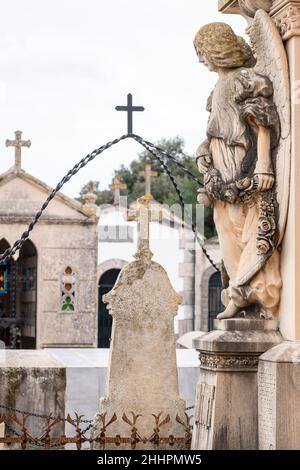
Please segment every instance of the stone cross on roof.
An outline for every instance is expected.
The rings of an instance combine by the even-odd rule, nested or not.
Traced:
[[[30,147],[31,145],[31,141],[29,140],[22,140],[22,131],[18,130],[16,131],[15,132],[15,140],[11,140],[7,139],[6,141],[6,145],[7,147],[11,146],[15,147],[15,169],[19,171],[21,168],[21,148],[24,147]]]
[[[137,252],[134,256],[136,259],[148,262],[152,259],[153,254],[150,249],[149,243],[151,215],[151,202],[153,201],[153,197],[149,194],[142,197],[137,200],[139,206],[136,214],[135,219],[138,223],[138,243]]]
[[[119,205],[120,203],[120,190],[128,188],[126,184],[121,182],[121,177],[117,175],[114,179],[114,182],[111,186],[110,184],[110,189],[114,190],[114,205]]]
[[[152,177],[156,177],[159,174],[155,171],[152,171],[151,164],[149,163],[147,163],[143,172],[140,172],[140,176],[143,176],[145,180],[145,194],[147,195],[151,195],[151,179]]]

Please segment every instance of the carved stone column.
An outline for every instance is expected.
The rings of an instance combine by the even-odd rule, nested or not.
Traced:
[[[259,390],[259,449],[300,449],[300,415],[298,404],[300,400],[300,293],[299,285],[300,275],[300,249],[299,245],[300,231],[300,136],[299,132],[300,126],[300,0],[274,0],[270,13],[280,32],[285,45],[289,64],[291,91],[291,131],[292,135],[290,199],[287,228],[283,245],[282,258],[282,269],[283,287],[280,311],[280,330],[287,341],[265,353],[260,359],[258,376]]]
[[[258,449],[257,374],[259,355],[281,342],[282,338],[278,330],[278,322],[271,320],[249,319],[238,318],[226,320],[215,321],[216,330],[209,333],[194,341],[194,346],[200,353],[200,366],[201,372],[196,394],[196,406],[194,416],[195,421],[192,444],[192,449],[199,450],[209,450],[213,449],[224,450],[245,450]]]
[[[282,262],[282,268],[283,286],[281,306],[281,330],[285,339],[290,340],[300,340],[300,291],[297,287],[300,277],[300,249],[298,241],[300,236],[300,214],[299,210],[300,202],[300,138],[299,134],[300,124],[300,13],[300,0],[278,0],[273,2],[273,6],[270,13],[279,29],[285,44],[289,63],[291,90],[291,114],[292,124],[291,128],[292,136],[291,162],[292,168],[291,175],[290,202],[287,229],[283,245]]]

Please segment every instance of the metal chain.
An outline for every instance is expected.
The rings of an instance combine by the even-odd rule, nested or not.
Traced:
[[[0,405],[0,409],[2,409],[13,412],[26,415],[29,416],[44,419],[48,419],[49,417],[49,415],[44,415],[32,412],[30,412],[22,410],[8,406],[2,405]],[[89,420],[85,419],[87,420],[81,420],[81,424],[82,423],[88,424],[93,422],[93,420]],[[61,421],[67,422],[67,418],[61,418]]]
[[[184,200],[177,183],[166,162],[156,153],[161,151],[159,149],[154,146],[156,148],[157,152],[156,152],[148,146],[148,144],[142,138],[139,142],[145,149],[151,153],[154,158],[158,159],[161,164],[165,170],[169,177],[179,198],[182,209],[184,212],[184,204],[185,206]],[[201,249],[206,257],[210,263],[215,269],[217,272],[221,272],[219,268],[212,259],[207,250],[200,239],[199,234],[197,230],[196,225],[192,220],[190,220],[191,228]]]
[[[81,430],[82,435],[84,435],[93,427],[93,423],[91,420],[91,424],[88,425],[90,426],[86,426],[88,427],[82,431]],[[84,421],[81,421],[82,424]]]
[[[5,422],[5,430],[7,429],[8,431],[14,435],[19,438],[21,437],[21,434],[16,431],[9,425]],[[30,445],[33,446],[40,447],[38,448],[44,447],[45,444],[38,440],[33,441],[35,442],[30,442]],[[61,444],[53,444],[49,447],[61,447]]]
[[[5,430],[7,429],[9,432],[18,437],[21,437],[21,434],[20,434],[9,426],[5,421]]]
[[[195,181],[201,186],[204,184],[199,180],[180,162],[173,156],[169,154],[161,148],[156,146],[150,142],[135,134],[125,134],[118,138],[103,145],[83,158],[66,174],[51,192],[43,204],[30,223],[27,229],[22,234],[20,239],[15,242],[13,246],[5,250],[3,254],[0,255],[0,265],[5,264],[23,245],[28,238],[31,232],[43,213],[57,193],[71,178],[96,157],[111,147],[128,138],[132,138],[139,143],[156,158],[159,160],[172,182],[183,208],[184,205],[184,201],[176,181],[173,175],[164,161],[158,154],[162,155],[173,161],[176,164],[184,171]],[[208,260],[217,271],[220,271],[218,267],[211,258],[206,249],[200,240],[196,227],[193,221],[191,221],[191,227],[202,250]]]
[[[0,405],[0,408],[3,409],[17,413],[39,418],[46,419],[50,416],[44,415],[43,415],[35,413],[32,413],[20,410],[16,408],[10,407],[11,406]]]
[[[19,409],[3,405],[0,405],[0,408],[8,411],[12,411],[16,413],[23,414],[29,416],[45,419],[49,419],[49,415],[43,415],[31,412],[27,412],[20,410]],[[92,427],[92,424],[94,420],[83,420],[83,419],[79,422],[83,423],[88,424],[90,425],[82,432],[85,433]],[[185,408],[186,410],[190,410],[194,408],[194,406],[190,406]],[[65,418],[61,418],[61,421],[67,421],[67,419]]]
[[[203,182],[196,178],[194,174],[189,170],[179,161],[173,156],[168,153],[164,150],[152,143],[135,134],[132,134],[131,137],[142,145],[144,146],[144,144],[148,146],[149,147],[153,148],[166,157],[171,160],[178,166],[186,173],[190,176],[190,178],[197,182],[199,186],[203,187],[204,186]]]

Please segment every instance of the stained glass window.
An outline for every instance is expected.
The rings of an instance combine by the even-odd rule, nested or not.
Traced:
[[[70,266],[67,266],[64,271],[62,276],[61,289],[61,312],[74,312],[76,307],[75,298],[76,278],[75,274]]]
[[[8,290],[8,272],[7,268],[1,268],[0,266],[0,295],[7,294]]]
[[[22,278],[23,282],[23,291],[29,291],[36,290],[36,280],[37,276],[36,267],[31,267],[27,268],[23,268]]]

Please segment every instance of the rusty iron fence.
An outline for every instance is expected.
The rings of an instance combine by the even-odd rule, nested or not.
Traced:
[[[150,444],[154,447],[164,445],[166,449],[171,449],[175,444],[180,446],[183,449],[190,449],[192,433],[191,416],[185,413],[184,420],[176,414],[175,421],[182,426],[182,437],[176,437],[172,435],[166,436],[162,435],[164,426],[171,422],[170,414],[164,415],[160,412],[158,415],[152,414],[153,420],[153,428],[150,435],[146,437],[140,435],[138,428],[138,422],[143,416],[132,412],[129,418],[124,412],[121,418],[123,422],[128,425],[128,436],[123,436],[119,435],[111,436],[108,435],[109,427],[120,418],[114,413],[110,420],[106,413],[98,415],[101,424],[100,433],[95,437],[87,434],[92,430],[93,425],[93,421],[84,419],[83,415],[75,414],[74,419],[68,414],[65,419],[59,416],[55,417],[51,414],[47,416],[24,412],[15,409],[12,413],[0,414],[0,429],[4,427],[3,437],[0,436],[0,446],[6,450],[19,448],[23,450],[36,448],[41,450],[62,449],[68,444],[74,444],[77,450],[81,450],[86,442],[91,446],[97,443],[97,447],[104,451],[108,444],[116,446],[116,449],[123,444],[127,444],[132,450],[138,449],[139,444]],[[36,417],[44,420],[43,429],[39,436],[32,436],[28,429],[27,422],[29,417]],[[74,430],[73,436],[61,435],[57,435],[56,427],[63,422],[68,423]]]

